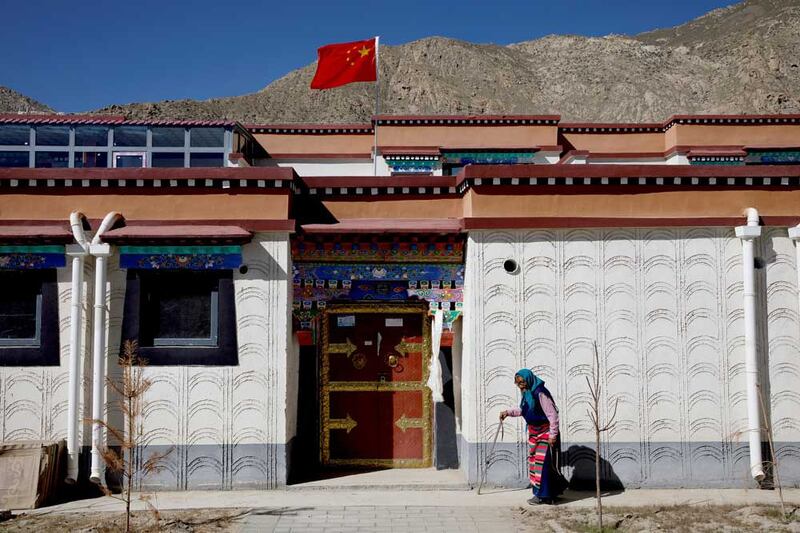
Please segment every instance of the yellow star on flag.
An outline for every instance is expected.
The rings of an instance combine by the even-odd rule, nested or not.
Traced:
[[[363,46],[359,51],[361,57],[365,57],[369,55],[370,49],[365,46]]]

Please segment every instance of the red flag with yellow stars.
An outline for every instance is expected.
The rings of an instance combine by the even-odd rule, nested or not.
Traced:
[[[310,85],[311,89],[329,89],[354,82],[371,81],[377,81],[376,62],[376,38],[366,40],[326,45],[318,49],[318,61],[316,73]]]

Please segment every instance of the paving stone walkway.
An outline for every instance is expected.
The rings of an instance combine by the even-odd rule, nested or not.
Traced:
[[[497,509],[482,507],[386,506],[350,506],[305,508],[299,507],[256,509],[239,521],[238,532],[243,533],[267,532],[278,533],[311,532],[371,532],[378,533],[401,532],[464,532],[495,533],[525,531],[512,510],[507,508]]]

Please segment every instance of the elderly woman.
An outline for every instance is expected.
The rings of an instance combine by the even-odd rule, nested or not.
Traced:
[[[521,369],[515,375],[515,383],[522,393],[520,407],[500,412],[500,421],[509,416],[514,417],[523,416],[527,422],[529,450],[529,476],[533,491],[533,498],[528,500],[528,504],[552,504],[560,492],[559,475],[552,462],[558,451],[559,419],[558,412],[551,394],[544,385],[544,381],[538,377],[530,369]]]

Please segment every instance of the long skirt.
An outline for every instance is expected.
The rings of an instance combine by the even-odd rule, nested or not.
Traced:
[[[549,422],[539,425],[528,425],[529,461],[529,476],[534,496],[541,499],[551,499],[557,497],[559,493],[555,478],[555,469],[552,463],[553,459],[548,441],[549,437]]]

